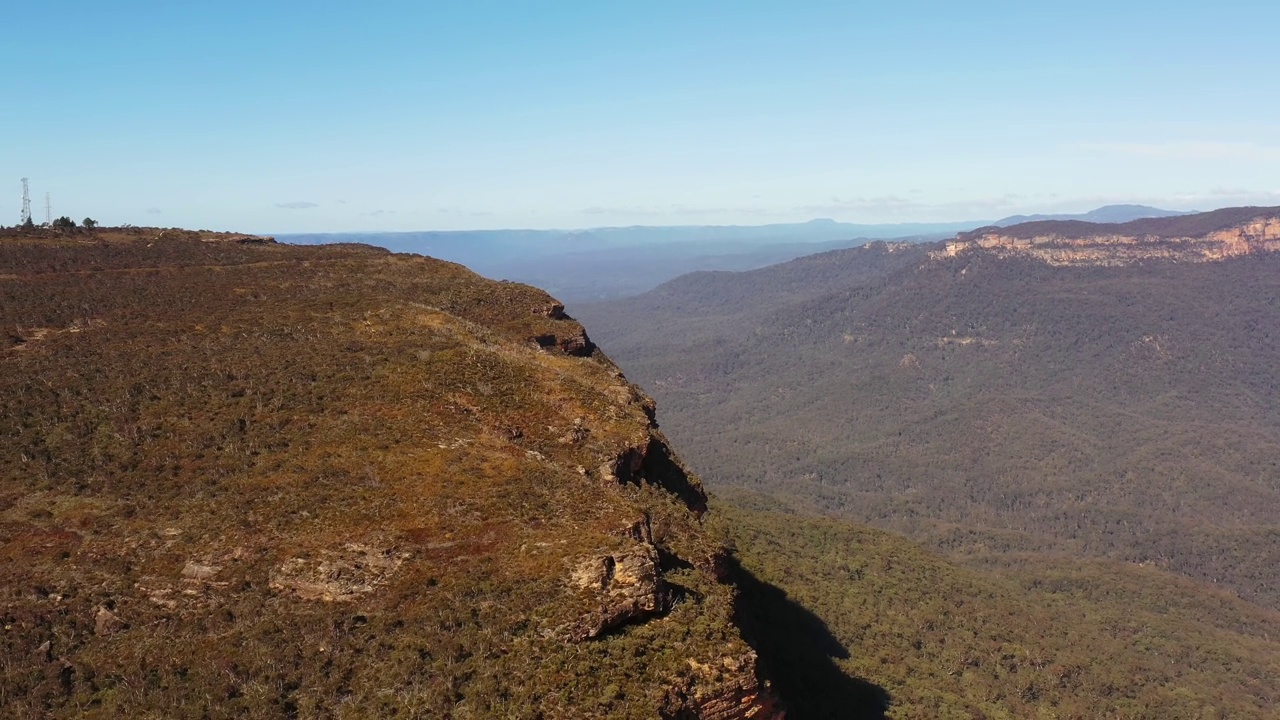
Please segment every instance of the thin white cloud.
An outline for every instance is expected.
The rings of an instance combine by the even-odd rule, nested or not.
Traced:
[[[1280,147],[1264,145],[1248,142],[1193,141],[1155,143],[1123,142],[1082,143],[1077,146],[1081,150],[1134,157],[1162,159],[1205,161],[1280,161]]]
[[[1166,204],[1176,209],[1188,208],[1205,209],[1239,206],[1273,206],[1280,205],[1280,191],[1273,190],[1255,191],[1239,188],[1215,188],[1206,191],[1181,193],[1168,196],[1162,199]]]
[[[829,216],[852,222],[949,222],[998,219],[1006,216],[1041,213],[1081,213],[1107,205],[1138,204],[1173,210],[1208,210],[1225,207],[1244,206],[1280,206],[1280,191],[1218,187],[1204,190],[1178,192],[1161,195],[1102,195],[1065,197],[1055,193],[1026,195],[1014,193],[952,201],[934,202],[891,195],[842,199],[832,197],[830,202],[795,207],[792,212],[809,217]]]
[[[663,206],[621,206],[615,207],[595,206],[584,208],[579,213],[590,216],[605,216],[639,218],[681,218],[716,216],[766,216],[776,214],[775,212],[763,207],[751,206],[715,207],[691,206],[677,203]]]
[[[581,214],[593,216],[654,216],[664,214],[652,208],[591,206],[580,210]]]
[[[295,201],[291,202],[276,203],[276,208],[296,210],[318,208],[319,204],[313,202],[303,201]]]
[[[1012,210],[1025,205],[1025,198],[1013,195],[991,198],[983,198],[937,203],[895,195],[883,195],[868,197],[861,196],[846,199],[831,198],[829,202],[795,207],[794,212],[810,216],[835,216],[839,218],[856,218],[856,222],[901,222],[956,221],[991,219],[1010,214]]]
[[[774,207],[723,205],[694,206],[685,204],[596,206],[582,208],[579,213],[597,223],[693,224],[762,224],[770,222],[801,222],[815,218],[831,218],[845,222],[872,224],[993,221],[1009,216],[1030,214],[1083,213],[1106,205],[1137,204],[1172,210],[1201,211],[1224,207],[1250,205],[1271,206],[1280,205],[1280,192],[1237,187],[1211,187],[1163,194],[1143,193],[1121,194],[1071,195],[1054,192],[1023,192],[1011,191],[975,196],[957,189],[949,193],[959,199],[931,198],[928,193],[911,190],[873,195],[820,197],[812,203]]]

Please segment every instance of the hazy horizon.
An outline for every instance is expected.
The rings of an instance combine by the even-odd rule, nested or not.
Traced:
[[[658,230],[697,229],[744,229],[777,226],[782,227],[829,224],[863,227],[907,227],[927,225],[944,226],[957,225],[973,225],[998,218],[961,220],[946,222],[918,222],[908,221],[885,223],[864,223],[836,220],[832,218],[813,217],[808,219],[787,222],[731,223],[718,223],[650,224],[640,223],[624,225],[605,225],[570,227],[514,227],[470,228],[418,228],[398,230],[343,230],[304,232],[280,231],[279,235],[314,235],[333,234],[337,235],[370,234],[458,233],[468,233],[537,232],[574,234],[607,231],[653,229]]]

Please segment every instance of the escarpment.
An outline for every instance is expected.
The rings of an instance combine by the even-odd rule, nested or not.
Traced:
[[[278,717],[781,718],[782,714],[733,618],[735,589],[726,579],[723,544],[698,522],[707,498],[657,429],[653,402],[624,378],[559,304],[535,288],[483,279],[458,265],[358,246],[294,247],[259,238],[129,229],[65,238],[9,235],[0,239],[0,321],[13,341],[0,346],[0,580],[3,653],[9,660],[0,699],[4,717],[126,717],[153,714]]]
[[[1125,265],[1152,260],[1190,262],[1208,262],[1257,253],[1280,251],[1280,208],[1234,208],[1228,210],[1189,216],[1141,220],[1117,225],[1105,225],[1072,221],[1041,221],[1005,228],[983,228],[948,241],[937,256],[951,257],[977,250],[990,251],[1002,256],[1019,256],[1035,258],[1052,265]]]

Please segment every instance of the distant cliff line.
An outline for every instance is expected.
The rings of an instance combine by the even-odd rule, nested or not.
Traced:
[[[1280,251],[1280,208],[1244,207],[1176,217],[1143,219],[1121,224],[1102,224],[1073,221],[1046,221],[1026,223],[1006,228],[988,227],[957,235],[955,239],[947,242],[934,257],[952,257],[976,250],[993,251],[999,255],[1032,257],[1053,265],[1125,265],[1151,260],[1194,262],[1212,262],[1254,253]]]

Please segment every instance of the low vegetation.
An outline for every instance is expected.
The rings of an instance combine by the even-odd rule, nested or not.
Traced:
[[[844,522],[777,510],[787,505],[776,498],[738,491],[716,497],[717,525],[734,538],[744,574],[744,604],[753,611],[741,621],[748,630],[765,630],[760,656],[782,692],[795,701],[795,718],[876,717],[887,695],[890,718],[986,718],[1274,718],[1280,693],[1280,614],[1157,569],[1110,561],[1008,556],[1000,569],[979,571],[946,561],[896,535]]]
[[[601,356],[548,296],[530,287],[486,281],[457,265],[360,246],[292,247],[249,236],[148,229],[99,229],[92,237],[8,232],[0,241],[0,575],[0,714],[7,718],[236,717],[651,717],[688,711],[693,693],[713,693],[736,672],[754,682],[750,651],[732,622],[733,592],[704,567],[722,546],[696,522],[697,481],[670,464],[682,486],[663,487],[654,476],[608,477],[599,468],[635,447],[662,441],[650,428],[652,405]],[[664,618],[617,626],[593,640],[574,641],[571,628],[599,602],[568,583],[575,566],[652,540],[672,599]]]
[[[1280,254],[1269,253],[1216,263],[1057,268],[1032,261],[979,254],[918,262],[795,301],[773,302],[804,282],[783,273],[787,266],[757,271],[730,308],[716,308],[696,293],[652,293],[632,303],[575,308],[604,348],[664,406],[664,428],[713,487],[748,486],[802,498],[812,508],[898,531],[952,556],[980,563],[1013,551],[1147,563],[1236,592],[1267,607],[1280,608],[1280,450],[1280,388],[1272,361],[1280,355],[1280,307]],[[832,254],[826,260],[839,265],[861,262],[858,255]]]
[[[674,282],[635,303],[637,316],[584,307],[589,324],[663,402],[663,428],[720,490],[703,520],[703,492],[653,426],[653,406],[548,295],[522,285],[486,281],[458,265],[352,245],[295,248],[252,236],[169,229],[0,231],[0,622],[0,713],[6,717],[695,718],[710,699],[746,718],[758,663],[792,718],[1270,718],[1280,697],[1276,460],[1280,437],[1272,359],[1280,258],[1254,257],[1210,265],[1064,269],[978,255],[924,263],[929,247],[884,245],[830,253],[750,275],[712,274]],[[645,573],[649,551],[662,588],[615,616],[581,579]]]

